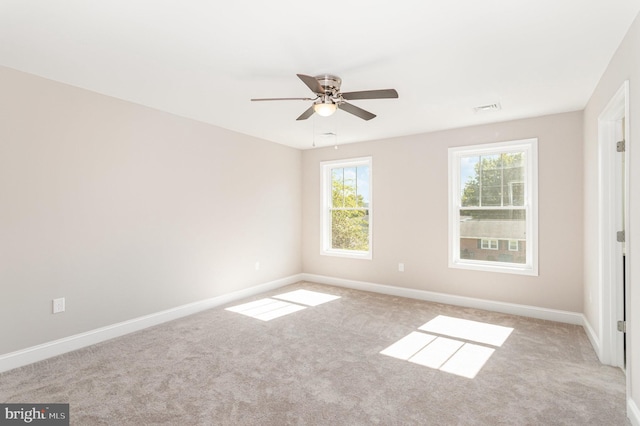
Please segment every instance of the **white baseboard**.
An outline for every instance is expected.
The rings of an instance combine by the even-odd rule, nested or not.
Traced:
[[[602,348],[601,342],[598,336],[585,316],[583,314],[583,327],[598,357],[601,363],[604,363]]]
[[[525,305],[521,305],[496,301],[459,296],[427,291],[345,279],[312,274],[304,273],[300,275],[304,281],[314,282],[372,292],[416,299],[440,303],[486,310],[522,316],[578,325],[584,325],[584,316],[580,313],[557,310]]]
[[[222,305],[301,281],[301,273],[212,298],[180,306],[163,311],[92,330],[35,346],[9,353],[0,355],[0,373],[6,371],[59,355],[117,337],[121,336],[153,326]]]
[[[307,281],[415,299],[487,310],[583,326],[596,352],[600,357],[600,346],[596,335],[585,317],[579,313],[466,297],[359,281],[312,274],[302,273],[212,298],[196,302],[78,334],[6,354],[0,356],[0,372],[6,371],[130,333],[225,304],[301,281]]]
[[[627,397],[627,416],[633,426],[640,426],[640,411],[638,407],[634,401],[631,398]]]

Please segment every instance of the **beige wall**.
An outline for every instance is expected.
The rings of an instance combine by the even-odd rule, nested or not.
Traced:
[[[584,263],[585,293],[584,310],[585,316],[596,332],[602,315],[598,271],[599,260],[598,253],[599,244],[598,235],[599,214],[598,199],[598,117],[626,79],[630,83],[630,107],[628,145],[630,180],[629,220],[630,224],[627,234],[629,275],[628,292],[628,306],[635,307],[640,306],[640,197],[640,114],[640,15],[638,15],[602,77],[584,111],[584,180],[585,190],[584,208],[585,226]],[[640,406],[640,316],[635,309],[630,309],[628,313],[627,354],[627,366],[631,380],[631,397],[637,406]]]
[[[300,151],[0,67],[0,300],[1,354],[295,274],[301,273],[300,225]],[[67,312],[52,316],[51,299],[66,296]],[[258,272],[254,266],[257,260],[262,265]]]
[[[543,117],[349,145],[304,151],[302,156],[303,168],[303,270],[308,273],[478,298],[577,312],[582,312],[583,289],[582,270],[582,206],[583,202],[582,159],[582,111]],[[538,137],[539,165],[539,277],[453,269],[448,268],[448,221],[447,166],[448,147]],[[320,255],[319,203],[320,161],[355,157],[367,155],[373,156],[373,260],[347,259]],[[398,262],[405,263],[405,273],[398,272]]]

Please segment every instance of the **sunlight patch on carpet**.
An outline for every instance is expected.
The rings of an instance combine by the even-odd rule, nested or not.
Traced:
[[[482,368],[495,351],[495,349],[469,343],[465,343],[447,362],[440,367],[440,370],[450,373],[473,379]]]
[[[268,298],[266,298],[227,308],[225,310],[238,313],[264,321],[268,321],[277,318],[305,309],[307,308],[304,306]]]
[[[308,307],[314,307],[340,298],[340,296],[335,296],[330,294],[300,289],[267,298],[261,299],[227,308],[225,310],[238,313],[264,321],[268,321],[277,318],[305,309]]]
[[[277,295],[271,297],[299,304],[310,306],[317,306],[340,298],[341,297],[325,293],[318,292],[301,289]]]
[[[430,344],[425,347],[408,360],[417,364],[436,369],[439,369],[448,360],[455,355],[458,350],[463,346],[464,342],[459,341],[442,337],[437,337]]]
[[[417,353],[431,342],[436,337],[424,333],[416,332],[412,332],[379,353],[403,360],[407,360]]]
[[[514,328],[444,316],[439,316],[419,327],[419,331],[412,332],[383,350],[379,354],[392,357],[434,369],[468,378],[473,379],[484,366],[496,349],[502,346]],[[428,331],[436,335],[421,332]]]
[[[423,325],[419,327],[419,330],[481,343],[499,347],[505,342],[513,330],[512,328],[485,323],[440,315]]]

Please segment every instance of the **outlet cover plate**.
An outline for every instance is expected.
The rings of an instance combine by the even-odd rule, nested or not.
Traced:
[[[56,298],[58,299],[53,299],[53,313],[60,313],[65,311],[65,298]]]

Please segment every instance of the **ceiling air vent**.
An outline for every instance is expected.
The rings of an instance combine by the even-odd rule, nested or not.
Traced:
[[[477,113],[502,110],[501,109],[501,107],[500,103],[495,103],[491,104],[474,107],[474,111]]]

